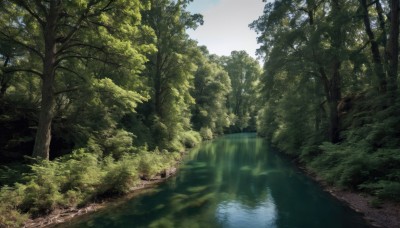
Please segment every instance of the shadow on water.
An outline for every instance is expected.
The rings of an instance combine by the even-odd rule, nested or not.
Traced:
[[[311,180],[302,174],[289,162],[273,151],[263,139],[257,138],[255,134],[234,134],[222,137],[211,142],[204,143],[199,147],[191,151],[178,175],[161,185],[156,190],[145,193],[118,206],[112,206],[99,212],[60,226],[61,227],[280,227],[318,228],[323,227],[350,227],[355,228],[367,227],[360,216],[324,192]]]

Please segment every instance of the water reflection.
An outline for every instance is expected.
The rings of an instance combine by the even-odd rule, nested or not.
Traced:
[[[227,201],[221,202],[218,206],[216,210],[216,218],[219,224],[225,227],[269,227],[273,228],[277,227],[276,224],[276,215],[277,217],[276,207],[271,196],[266,201],[260,202],[258,206],[252,207],[248,207],[247,205],[237,201]]]
[[[297,172],[288,162],[268,147],[264,140],[258,138],[253,134],[236,134],[223,137],[211,142],[205,143],[190,153],[185,164],[181,169],[178,175],[162,185],[155,191],[151,191],[115,207],[111,207],[98,213],[65,225],[65,227],[229,227],[357,227],[366,227],[359,216],[332,198],[306,177]]]

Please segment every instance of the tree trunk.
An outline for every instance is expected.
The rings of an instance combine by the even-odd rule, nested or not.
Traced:
[[[162,78],[162,59],[161,48],[158,48],[158,51],[156,57],[156,71],[154,75],[154,80],[155,100],[155,104],[154,102],[155,108],[155,112],[157,116],[161,118],[163,117],[162,108],[162,91],[161,86],[162,88],[161,82]]]
[[[0,100],[2,100],[4,97],[7,89],[9,85],[8,84],[9,80],[7,78],[7,74],[8,73],[4,72],[1,80],[0,96]],[[6,68],[10,60],[11,59],[7,56],[5,61],[3,67]]]
[[[42,93],[41,108],[40,110],[38,127],[36,135],[34,148],[33,153],[33,157],[45,159],[49,160],[49,150],[51,139],[51,125],[54,113],[55,102],[53,85],[54,83],[54,72],[50,73],[54,70],[47,64],[43,64],[47,66],[43,68],[47,68],[43,75]]]
[[[386,80],[386,76],[382,62],[381,54],[380,54],[379,50],[379,46],[374,34],[371,28],[370,18],[369,18],[367,2],[366,0],[361,0],[361,5],[363,12],[363,20],[365,28],[365,30],[369,38],[369,40],[371,44],[371,51],[373,59],[374,65],[374,69],[377,79],[378,86],[378,90],[380,94],[384,94],[386,91],[386,87],[387,83]]]
[[[330,142],[335,143],[339,142],[340,138],[340,121],[337,108],[339,100],[341,99],[341,78],[339,70],[340,70],[340,66],[341,64],[339,60],[335,59],[333,63],[332,70],[333,71],[331,80],[330,93],[329,107],[330,111]]]
[[[387,51],[387,56],[389,61],[388,72],[388,90],[394,102],[394,100],[397,88],[398,61],[399,47],[398,48],[399,42],[398,43],[399,35],[399,0],[392,0],[390,3],[391,12],[390,15],[390,34]]]
[[[56,1],[50,1],[50,5],[49,14],[47,18],[47,22],[43,28],[44,39],[45,43],[45,52],[43,64],[43,71],[42,86],[41,90],[42,94],[41,105],[39,116],[38,128],[36,134],[35,143],[32,157],[49,160],[49,154],[51,138],[51,126],[54,114],[55,102],[55,95],[54,91],[55,75],[56,49],[56,35],[57,5]]]
[[[330,94],[328,102],[329,102],[330,124],[330,129],[329,133],[331,142],[335,143],[339,142],[340,138],[340,121],[337,109],[338,103],[341,98],[341,77],[340,72],[341,62],[339,54],[342,49],[343,37],[341,26],[341,17],[340,12],[341,10],[340,5],[338,0],[333,0],[332,3],[333,28],[332,35],[331,34],[332,45],[334,53],[332,57],[331,64],[331,73],[330,86],[329,90]]]

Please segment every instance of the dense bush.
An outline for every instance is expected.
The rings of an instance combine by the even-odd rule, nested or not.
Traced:
[[[198,132],[194,131],[186,131],[188,132],[184,132],[181,136],[181,140],[183,144],[186,148],[192,148],[196,145],[200,143],[202,141],[202,137],[201,136]]]
[[[362,141],[357,144],[344,143],[337,145],[326,143],[319,148],[323,151],[309,163],[309,167],[316,173],[328,182],[345,188],[349,188],[366,191],[383,199],[391,199],[400,201],[400,149],[383,149],[373,150],[366,141]]]
[[[27,218],[31,216],[37,216],[49,213],[57,208],[79,207],[104,195],[117,194],[123,194],[128,192],[140,182],[140,176],[150,179],[175,165],[175,164],[180,157],[180,153],[170,153],[166,151],[147,151],[146,148],[140,148],[131,153],[125,153],[118,159],[113,158],[113,156],[102,157],[97,154],[89,153],[84,149],[80,149],[69,155],[57,159],[53,161],[39,161],[31,166],[31,171],[24,176],[24,184],[17,183],[13,186],[4,186],[0,192],[0,224],[11,227],[20,227]]]
[[[212,130],[206,127],[204,127],[200,129],[200,133],[201,137],[205,140],[210,140],[214,137],[213,136]]]
[[[0,201],[2,202],[0,205],[0,225],[7,227],[22,227],[24,222],[29,218],[28,214],[24,214],[16,207],[21,204],[23,200],[23,193],[17,184],[16,187],[12,188],[7,186],[2,187],[0,193]]]

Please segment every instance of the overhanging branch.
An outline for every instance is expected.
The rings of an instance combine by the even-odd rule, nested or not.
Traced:
[[[10,69],[5,69],[4,72],[7,73],[22,72],[26,72],[31,73],[37,75],[42,78],[43,76],[43,74],[38,71],[31,69],[26,69],[12,68],[8,68]]]
[[[44,57],[42,53],[38,50],[31,46],[20,41],[15,39],[14,37],[9,35],[2,31],[0,31],[0,34],[4,36],[12,42],[17,44],[17,45],[21,46],[26,49],[27,49],[32,52],[39,56],[43,61],[44,59]]]

